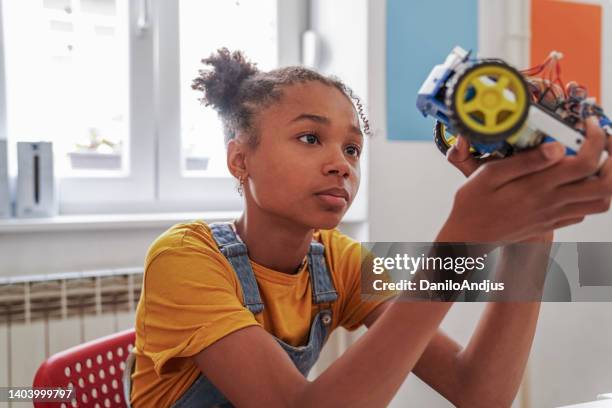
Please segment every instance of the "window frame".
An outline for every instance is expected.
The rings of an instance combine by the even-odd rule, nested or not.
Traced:
[[[59,180],[60,213],[109,212],[107,206],[129,209],[138,207],[155,199],[155,178],[150,176],[155,174],[155,122],[152,114],[154,110],[152,82],[154,73],[153,60],[154,50],[153,35],[150,29],[141,29],[138,24],[139,19],[151,17],[146,15],[148,11],[142,2],[130,1],[128,7],[128,76],[129,90],[128,94],[129,142],[127,150],[128,160],[130,164],[129,175],[125,177],[66,177]]]
[[[4,39],[3,16],[3,12],[2,1],[0,0],[0,44],[3,46],[0,46],[0,140],[7,140],[7,136],[6,132],[7,130],[6,117],[7,113],[6,108],[6,88],[5,83],[6,79],[5,74],[4,47]]]
[[[158,68],[156,82],[158,92],[156,115],[158,119],[158,130],[159,198],[161,202],[180,201],[194,202],[201,210],[235,210],[242,208],[242,201],[236,191],[236,181],[231,177],[192,176],[186,177],[181,174],[181,137],[176,136],[181,134],[180,79],[180,65],[172,62],[180,60],[179,15],[179,2],[170,2],[156,1],[157,31],[156,39],[158,52],[156,61]],[[301,35],[307,27],[307,2],[303,0],[277,0],[278,42],[278,65],[295,65],[300,63]]]

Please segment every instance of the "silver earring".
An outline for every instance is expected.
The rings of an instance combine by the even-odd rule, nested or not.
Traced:
[[[239,177],[239,184],[237,188],[237,190],[240,196],[243,196],[244,194],[244,179],[241,175],[241,177]]]

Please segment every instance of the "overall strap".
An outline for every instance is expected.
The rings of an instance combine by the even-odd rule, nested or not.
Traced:
[[[312,288],[313,300],[314,304],[329,303],[336,301],[338,296],[332,281],[330,273],[326,265],[326,262],[324,254],[324,245],[315,241],[310,244],[310,249],[308,255],[308,262],[310,270],[310,276]]]
[[[221,252],[228,260],[234,269],[242,288],[243,296],[243,304],[254,314],[261,313],[265,307],[261,299],[257,283],[248,256],[247,248],[245,244],[239,241],[230,224],[226,223],[214,223],[209,225],[213,234],[213,236]]]

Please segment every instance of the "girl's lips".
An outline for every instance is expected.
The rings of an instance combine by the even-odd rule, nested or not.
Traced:
[[[332,207],[334,207],[340,209],[344,209],[347,205],[347,200],[343,197],[336,196],[331,194],[316,194],[317,197],[322,201]]]

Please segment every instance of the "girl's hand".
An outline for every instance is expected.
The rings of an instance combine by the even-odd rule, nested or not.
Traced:
[[[473,157],[470,151],[470,145],[468,140],[459,134],[457,137],[457,143],[451,147],[447,153],[447,160],[462,172],[468,178],[478,167],[485,162],[478,160]],[[529,238],[524,242],[552,242],[554,238],[554,230],[550,230],[538,235]]]
[[[586,120],[586,140],[577,156],[565,156],[563,147],[558,143],[546,143],[506,159],[480,163],[469,155],[469,146],[464,138],[448,152],[448,159],[469,178],[456,194],[452,211],[438,238],[441,241],[490,242],[514,242],[541,237],[554,229],[581,222],[586,215],[608,211],[612,194],[612,160],[608,159],[597,173],[600,156],[605,147],[612,153],[612,147],[594,117]]]

